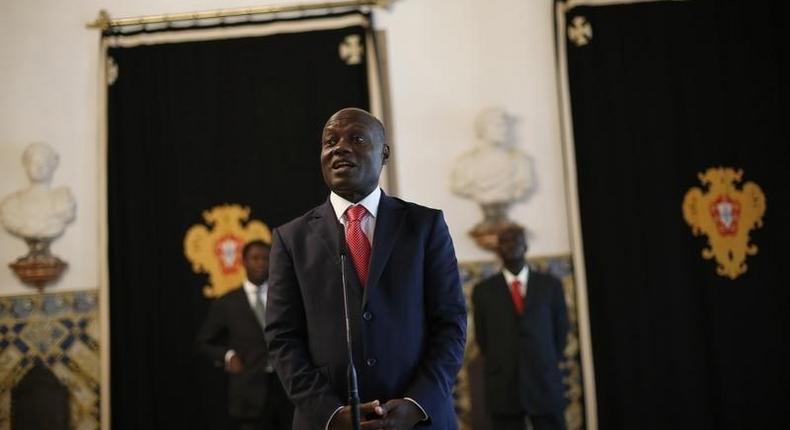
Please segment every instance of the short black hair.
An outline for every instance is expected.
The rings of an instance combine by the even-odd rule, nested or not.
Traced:
[[[271,248],[269,244],[260,239],[256,239],[246,243],[243,248],[242,251],[242,259],[246,258],[247,255],[250,250],[254,247],[259,246],[264,248],[269,249]]]
[[[386,130],[382,122],[374,115],[366,110],[355,107],[346,107],[334,113],[327,121],[324,126],[324,129],[339,116],[354,113],[361,116],[374,125],[375,132],[379,135],[382,143],[386,145]]]
[[[497,235],[510,234],[520,234],[526,236],[526,232],[524,227],[514,223],[510,223],[500,228]]]

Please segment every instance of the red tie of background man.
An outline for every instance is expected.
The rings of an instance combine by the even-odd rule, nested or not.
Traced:
[[[367,280],[371,248],[370,243],[363,231],[361,227],[361,223],[368,214],[367,210],[361,205],[349,207],[346,211],[347,222],[345,234],[347,245],[355,268],[362,286],[364,288]]]
[[[521,285],[520,281],[514,280],[511,284],[511,294],[515,309],[518,315],[522,315],[524,310],[524,304],[523,299],[520,292]]]

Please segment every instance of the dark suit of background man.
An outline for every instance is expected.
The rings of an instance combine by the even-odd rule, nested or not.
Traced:
[[[290,428],[293,409],[284,392],[283,387],[268,361],[268,353],[264,338],[263,327],[268,285],[269,256],[270,246],[259,240],[245,244],[242,253],[242,261],[246,271],[247,278],[241,288],[236,289],[215,300],[198,335],[198,343],[202,352],[217,365],[223,367],[229,374],[229,391],[228,396],[229,414],[238,430],[269,429],[277,430]]]
[[[364,110],[349,108],[335,113],[324,126],[321,149],[322,175],[331,192],[328,201],[275,230],[272,248],[270,285],[266,337],[277,370],[295,407],[294,430],[349,429],[350,417],[347,390],[347,366],[339,249],[344,238],[349,254],[348,277],[354,356],[359,372],[359,390],[362,403],[363,429],[409,429],[418,424],[428,429],[457,429],[452,394],[455,377],[462,364],[466,330],[466,313],[452,241],[441,212],[384,195],[378,185],[379,175],[389,155],[382,124]]]
[[[560,281],[551,275],[529,270],[524,258],[527,246],[523,230],[514,225],[498,234],[497,252],[504,265],[502,272],[480,282],[473,290],[473,307],[476,339],[485,360],[484,386],[486,404],[495,430],[525,430],[527,417],[535,430],[565,428],[563,412],[565,406],[564,387],[559,366],[563,358],[568,326],[566,303]]]

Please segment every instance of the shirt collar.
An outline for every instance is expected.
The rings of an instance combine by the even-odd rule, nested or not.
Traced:
[[[253,295],[257,293],[258,291],[258,287],[247,279],[245,279],[243,284],[243,288],[245,292],[249,295]],[[265,291],[268,285],[268,281],[265,281],[261,286],[261,290]]]
[[[377,212],[382,192],[380,187],[376,187],[374,190],[359,202],[357,204],[364,206],[370,215],[374,218],[377,216]],[[331,191],[329,199],[338,220],[342,220],[342,218],[348,208],[348,207],[356,205],[335,193]]]
[[[503,267],[502,272],[508,285],[511,285],[514,280],[518,280],[522,285],[526,285],[529,271],[529,267],[525,264],[521,271],[517,274],[513,274],[507,269]]]

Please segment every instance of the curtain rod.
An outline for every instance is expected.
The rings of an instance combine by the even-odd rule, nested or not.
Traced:
[[[117,18],[113,19],[106,10],[100,10],[98,17],[92,22],[86,24],[87,28],[106,30],[115,27],[166,23],[182,21],[210,19],[287,12],[297,12],[320,9],[326,9],[348,7],[369,6],[387,8],[397,0],[336,0],[318,3],[295,4],[260,6],[193,12],[142,16],[138,17]]]

